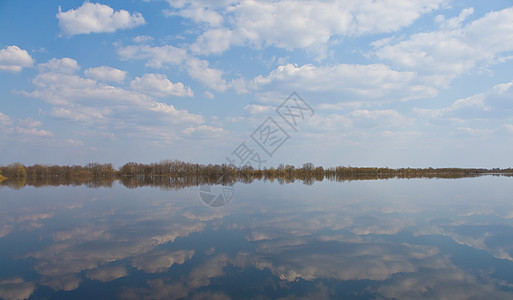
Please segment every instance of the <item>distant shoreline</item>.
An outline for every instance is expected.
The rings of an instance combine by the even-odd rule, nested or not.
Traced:
[[[513,169],[435,168],[401,168],[395,169],[389,168],[341,166],[326,168],[308,163],[299,168],[291,165],[282,165],[261,169],[255,169],[249,166],[237,167],[224,164],[220,165],[208,165],[189,163],[175,160],[149,164],[127,163],[117,170],[110,163],[104,164],[92,163],[82,166],[74,165],[70,166],[48,165],[37,164],[30,166],[26,166],[16,163],[5,166],[0,166],[0,184],[14,187],[56,185],[88,185],[92,187],[111,186],[113,182],[118,181],[129,187],[136,187],[149,185],[170,188],[181,188],[206,184],[210,185],[219,184],[225,185],[241,182],[247,183],[257,180],[285,183],[301,181],[305,184],[313,184],[313,182],[326,180],[335,181],[370,180],[401,178],[407,179],[414,178],[440,178],[445,179],[471,177],[490,175],[513,176]]]

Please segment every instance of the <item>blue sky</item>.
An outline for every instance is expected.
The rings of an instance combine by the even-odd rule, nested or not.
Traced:
[[[513,7],[510,1],[391,0],[371,1],[174,1],[144,0],[88,2],[78,1],[7,1],[0,3],[0,163],[84,164],[88,162],[111,162],[118,167],[129,161],[152,162],[168,159],[205,163],[226,163],[228,158],[243,164],[257,157],[261,167],[283,163],[299,166],[306,162],[328,166],[340,165],[394,167],[512,167],[513,161]],[[292,127],[276,111],[293,91],[310,106]],[[270,137],[278,125],[282,136]],[[294,108],[291,98],[281,108]],[[269,117],[276,123],[264,123]],[[275,148],[266,152],[266,144]]]

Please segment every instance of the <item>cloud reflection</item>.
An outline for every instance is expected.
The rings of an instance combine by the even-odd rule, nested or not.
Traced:
[[[194,250],[186,250],[176,251],[169,253],[164,250],[159,251],[155,251],[141,255],[137,256],[132,259],[132,266],[147,273],[159,273],[167,271],[171,267],[175,264],[183,264],[187,260],[191,259],[194,254]]]
[[[512,209],[502,209],[505,205],[482,204],[479,198],[461,197],[451,202],[436,197],[429,201],[414,201],[416,190],[401,189],[403,195],[396,197],[378,189],[389,186],[373,183],[374,191],[353,183],[344,185],[344,194],[321,190],[327,186],[280,186],[268,184],[269,188],[279,187],[268,196],[263,188],[257,194],[248,186],[239,186],[238,194],[241,198],[220,211],[189,200],[195,195],[192,190],[172,191],[142,190],[107,189],[97,194],[88,190],[79,199],[59,197],[22,209],[12,201],[4,212],[0,212],[0,233],[7,232],[4,236],[28,230],[40,238],[33,249],[20,254],[19,259],[29,258],[40,278],[32,283],[19,278],[0,282],[0,298],[22,299],[36,293],[37,285],[47,286],[56,291],[73,291],[81,288],[81,283],[93,280],[98,284],[121,284],[135,274],[145,279],[132,286],[119,287],[120,297],[130,299],[183,298],[198,299],[211,298],[228,299],[233,295],[222,285],[233,280],[234,274],[260,274],[264,288],[250,290],[266,298],[266,289],[295,291],[298,283],[304,285],[304,294],[295,294],[294,298],[332,298],[338,295],[334,285],[354,281],[371,282],[365,290],[379,298],[438,298],[448,294],[454,299],[487,294],[497,298],[505,295],[492,271],[486,280],[454,262],[450,254],[435,242],[418,243],[422,236],[450,237],[455,242],[486,251],[500,259],[511,259],[513,246],[510,232],[512,219],[507,217]],[[406,181],[392,181],[389,185],[404,185]],[[341,183],[329,183],[328,188],[339,188]]]
[[[34,291],[36,287],[35,283],[31,282],[26,282],[20,278],[12,278],[6,280],[0,281],[0,298],[8,300],[20,300],[27,299],[31,296]]]
[[[115,280],[124,277],[128,275],[128,272],[124,266],[104,266],[106,267],[101,267],[87,272],[86,277],[93,280],[97,280],[103,282],[107,282]]]

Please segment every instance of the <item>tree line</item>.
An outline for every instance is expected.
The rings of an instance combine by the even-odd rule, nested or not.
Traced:
[[[0,166],[0,181],[2,185],[8,185],[14,187],[56,185],[86,185],[92,187],[110,187],[116,179],[127,187],[152,186],[175,189],[204,184],[232,184],[236,182],[242,182],[249,183],[255,180],[276,181],[280,183],[290,183],[298,181],[308,184],[325,179],[335,181],[364,180],[402,178],[451,178],[472,177],[489,174],[513,175],[513,169],[432,168],[401,168],[397,169],[387,168],[341,166],[326,168],[309,163],[305,163],[302,167],[280,164],[279,166],[261,169],[255,169],[249,166],[238,167],[224,164],[210,164],[206,165],[173,160],[167,160],[156,163],[146,164],[131,162],[127,163],[117,170],[109,163],[92,163],[82,166],[76,165],[70,166],[48,165],[37,164],[30,166],[25,166],[19,163],[15,163],[5,166]]]

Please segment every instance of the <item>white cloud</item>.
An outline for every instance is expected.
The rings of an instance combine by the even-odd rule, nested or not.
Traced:
[[[436,18],[440,23],[440,30],[429,32],[417,33],[402,39],[390,38],[373,43],[376,49],[374,53],[378,58],[392,62],[396,66],[408,70],[414,70],[431,76],[438,86],[448,86],[451,80],[464,73],[471,71],[480,65],[484,67],[497,61],[501,61],[513,48],[513,28],[510,23],[513,16],[513,8],[508,8],[503,10],[491,12],[482,17],[467,24],[463,24],[465,20],[473,11],[469,9],[464,9],[457,18],[446,19]]]
[[[60,59],[54,58],[47,62],[48,63],[43,63],[38,65],[38,69],[42,72],[51,72],[69,74],[73,74],[80,69],[80,67],[77,62],[76,60],[69,58],[62,58]]]
[[[421,132],[413,130],[400,131],[402,130],[396,131],[385,130],[381,133],[381,137],[382,136],[389,139],[392,138],[394,139],[399,138],[419,138],[422,136],[422,132]]]
[[[51,109],[49,115],[56,118],[62,119],[88,124],[101,123],[105,123],[108,121],[108,117],[112,110],[107,108],[102,109],[96,108],[87,107],[79,106],[74,107],[55,107]]]
[[[475,120],[496,119],[509,119],[513,111],[510,104],[513,96],[513,81],[496,85],[484,93],[480,93],[456,100],[451,105],[440,108],[429,109],[416,107],[412,111],[418,115],[435,120],[458,120],[461,122]]]
[[[19,135],[25,136],[42,137],[52,137],[55,135],[50,131],[34,128],[26,128],[18,127],[17,126],[16,131]]]
[[[40,121],[33,120],[32,118],[28,118],[24,120],[18,120],[18,124],[19,124],[24,127],[31,128],[39,127],[42,126],[42,122]]]
[[[212,99],[210,100],[214,99],[214,94],[209,91],[206,91],[202,94],[209,99]]]
[[[443,28],[450,29],[454,29],[460,27],[463,22],[470,16],[474,13],[474,9],[472,8],[469,8],[462,10],[460,14],[456,17],[450,18],[446,20],[444,16],[442,15],[438,15],[435,19],[440,25]]]
[[[16,46],[12,45],[0,50],[0,70],[4,70],[12,72],[20,72],[23,67],[32,67],[34,63],[33,59],[26,50],[23,50]]]
[[[199,126],[186,128],[183,132],[184,134],[189,135],[195,134],[198,135],[206,135],[211,137],[213,136],[217,136],[228,133],[223,129],[206,125],[201,125]]]
[[[125,101],[129,100],[138,101],[138,99],[134,99],[134,97],[126,98],[116,98],[117,97],[124,96],[120,94],[124,91],[119,88],[115,88],[111,89],[109,86],[96,82],[95,80],[83,78],[76,75],[52,72],[38,74],[33,80],[33,82],[36,87],[35,91],[25,94],[28,96],[39,98],[44,100],[49,103],[57,105],[66,105],[76,103],[81,100],[88,101],[87,99],[103,97],[110,99],[122,101],[121,99]]]
[[[196,58],[191,58],[186,61],[186,66],[188,74],[194,79],[198,80],[210,88],[219,91],[225,91],[228,87],[225,80],[223,78],[223,71],[218,69],[212,68],[209,67],[209,62],[205,60],[201,60]]]
[[[39,70],[48,72],[38,74],[33,80],[35,89],[29,92],[21,91],[20,93],[26,96],[43,100],[51,105],[49,111],[43,113],[51,117],[72,121],[80,126],[89,126],[93,131],[97,129],[104,133],[107,125],[110,129],[108,133],[115,136],[138,137],[152,140],[156,142],[162,141],[166,142],[175,141],[180,138],[173,131],[179,132],[188,126],[205,123],[203,115],[189,113],[187,110],[178,109],[171,105],[157,101],[151,96],[140,92],[136,90],[113,86],[74,74],[62,73],[62,60],[53,60],[47,66],[43,66]],[[154,89],[153,93],[184,95],[193,95],[191,90],[179,83],[172,85],[158,85],[165,83],[170,83],[163,75],[138,78],[133,82],[132,87]],[[86,70],[85,74],[98,77],[102,75],[105,79],[119,73],[115,69],[95,68]],[[50,136],[52,133],[35,128],[21,128],[18,132],[28,135]],[[163,127],[167,128],[165,132],[159,133]],[[144,82],[154,85],[145,87]],[[70,72],[76,68],[72,67]],[[70,65],[75,66],[76,62]]]
[[[240,44],[241,40],[234,32],[230,30],[225,28],[219,29],[213,29],[206,31],[197,38],[196,42],[192,44],[190,48],[192,52],[205,55],[214,54],[220,54],[229,49],[231,45],[235,43]]]
[[[361,108],[365,106],[365,103],[359,102],[342,102],[333,104],[329,103],[322,103],[318,105],[318,108],[322,109],[331,110],[343,110],[350,109]]]
[[[10,135],[15,135],[20,138],[21,141],[28,141],[34,138],[47,138],[54,137],[54,133],[48,130],[40,129],[43,125],[43,123],[39,121],[34,120],[30,118],[24,119],[18,119],[14,120],[4,114],[0,112],[0,132],[6,133]]]
[[[186,50],[181,48],[177,48],[173,46],[168,45],[160,47],[152,47],[145,45],[139,45],[135,46],[129,46],[118,49],[118,53],[122,60],[137,59],[147,60],[146,65],[147,67],[162,68],[167,65],[184,67],[191,78],[198,80],[210,88],[219,91],[225,91],[228,87],[226,82],[223,78],[223,71],[221,70],[209,67],[209,63],[208,61],[189,56]]]
[[[367,110],[359,109],[361,110],[356,110],[350,113],[350,115],[353,120],[353,124],[358,125],[362,127],[379,127],[402,126],[408,126],[413,124],[413,120],[405,117],[398,112],[394,110]]]
[[[152,95],[161,97],[168,96],[193,97],[194,94],[191,88],[184,86],[184,84],[180,82],[176,83],[173,83],[167,79],[166,75],[162,74],[145,74],[141,77],[137,77],[130,83],[130,87],[135,90]]]
[[[513,17],[513,7],[512,7],[498,11],[493,11],[478,19],[471,23],[464,29],[468,37],[467,42],[472,45],[482,47],[484,52],[489,55],[498,55],[504,52],[513,50],[513,26],[510,24]]]
[[[153,37],[145,35],[139,35],[132,39],[133,42],[138,43],[144,43],[149,42],[153,40]]]
[[[242,92],[253,89],[257,90],[275,88],[293,90],[298,89],[320,93],[324,92],[337,92],[342,97],[348,97],[352,100],[358,99],[367,100],[403,101],[434,96],[438,92],[433,88],[423,84],[415,72],[404,72],[396,71],[383,64],[360,65],[342,64],[318,67],[310,64],[301,66],[289,64],[274,69],[268,76],[258,76],[242,85],[238,82],[238,91]]]
[[[167,16],[172,16],[176,15],[191,19],[195,22],[200,23],[206,23],[212,27],[218,27],[222,25],[224,21],[224,19],[220,14],[213,10],[200,6],[191,3],[191,5],[187,7],[176,12],[175,11],[165,10],[164,13]],[[170,2],[171,6],[173,4]]]
[[[510,137],[510,127],[513,110],[511,106],[511,100],[513,96],[513,81],[493,86],[487,91],[456,100],[449,105],[437,108],[425,108],[413,107],[412,112],[420,122],[422,119],[427,125],[431,126],[431,130],[440,130],[440,134],[447,134],[449,139],[459,138],[463,139],[467,137],[480,138],[492,138],[507,141]]]
[[[493,129],[489,129],[483,128],[485,129],[478,128],[461,127],[457,128],[457,131],[463,134],[473,136],[477,136],[486,137],[491,135],[496,131]]]
[[[106,66],[99,66],[101,67],[89,68],[83,72],[86,77],[87,77],[100,81],[107,81],[122,82],[125,78],[127,72],[114,68]]]
[[[118,53],[122,60],[136,59],[140,59],[147,60],[146,66],[156,68],[162,68],[165,64],[172,65],[180,65],[187,57],[187,51],[183,49],[168,45],[160,47],[152,47],[145,45],[138,45],[136,46],[129,46],[118,49]]]
[[[0,125],[3,125],[4,126],[12,124],[12,122],[11,118],[1,112],[0,113]]]
[[[328,131],[332,131],[341,132],[341,129],[345,131],[349,129],[353,126],[351,118],[347,115],[331,114],[327,116],[324,116],[317,114],[312,117],[312,118],[308,120],[308,124],[312,127],[320,129],[324,132]]]
[[[169,117],[168,122],[173,123],[193,123],[197,124],[204,123],[204,119],[202,115],[192,114],[185,110],[178,110],[172,105],[164,103],[156,102],[152,102],[149,110],[162,113],[164,116]]]
[[[82,140],[68,139],[67,138],[66,143],[74,146],[83,146],[84,144]]]
[[[417,1],[396,1],[392,0],[376,1],[369,0],[358,3],[356,8],[354,31],[357,35],[381,33],[397,31],[402,28],[410,25],[422,15],[433,11],[439,9],[441,5],[447,2],[442,0],[432,1],[425,0]]]
[[[232,8],[235,18],[234,31],[238,34],[242,35],[251,45],[258,47],[275,46],[288,49],[309,47],[315,44],[328,42],[332,33],[341,33],[348,32],[350,27],[352,16],[348,10],[339,7],[338,3],[293,1],[256,3],[255,1],[244,1]],[[280,27],[280,31],[275,29]]]
[[[70,36],[78,34],[83,34],[107,32],[113,32],[119,29],[127,29],[139,26],[146,23],[141,13],[136,12],[132,14],[125,10],[115,11],[109,6],[97,3],[84,2],[78,9],[71,9],[65,12],[62,12],[60,7],[57,16],[59,20],[59,25],[64,34]]]
[[[244,107],[244,110],[251,114],[266,114],[270,113],[273,109],[273,108],[274,107],[270,106],[255,104],[249,104]]]
[[[247,44],[257,48],[272,46],[288,49],[301,48],[321,49],[333,38],[339,36],[356,36],[371,34],[393,32],[410,25],[422,15],[438,9],[445,0],[394,1],[390,0],[374,1],[370,0],[358,1],[299,1],[295,0],[279,1],[257,1],[247,0],[235,3],[223,4],[207,1],[186,5],[180,5],[170,2],[171,6],[175,7],[175,11],[166,13],[170,15],[179,15],[200,23],[208,23],[210,27],[198,39],[191,49],[195,52],[205,54],[213,53],[218,54],[228,49],[233,45]],[[208,45],[214,49],[201,48]],[[220,28],[224,22],[226,27]]]
[[[308,125],[323,132],[332,131],[337,132],[342,136],[342,131],[348,134],[362,135],[363,134],[370,134],[373,129],[381,130],[395,128],[400,128],[413,125],[413,119],[401,114],[398,111],[390,109],[380,110],[375,110],[357,109],[344,114],[332,114],[324,116],[318,114],[307,120]],[[390,133],[390,130],[384,130]]]

